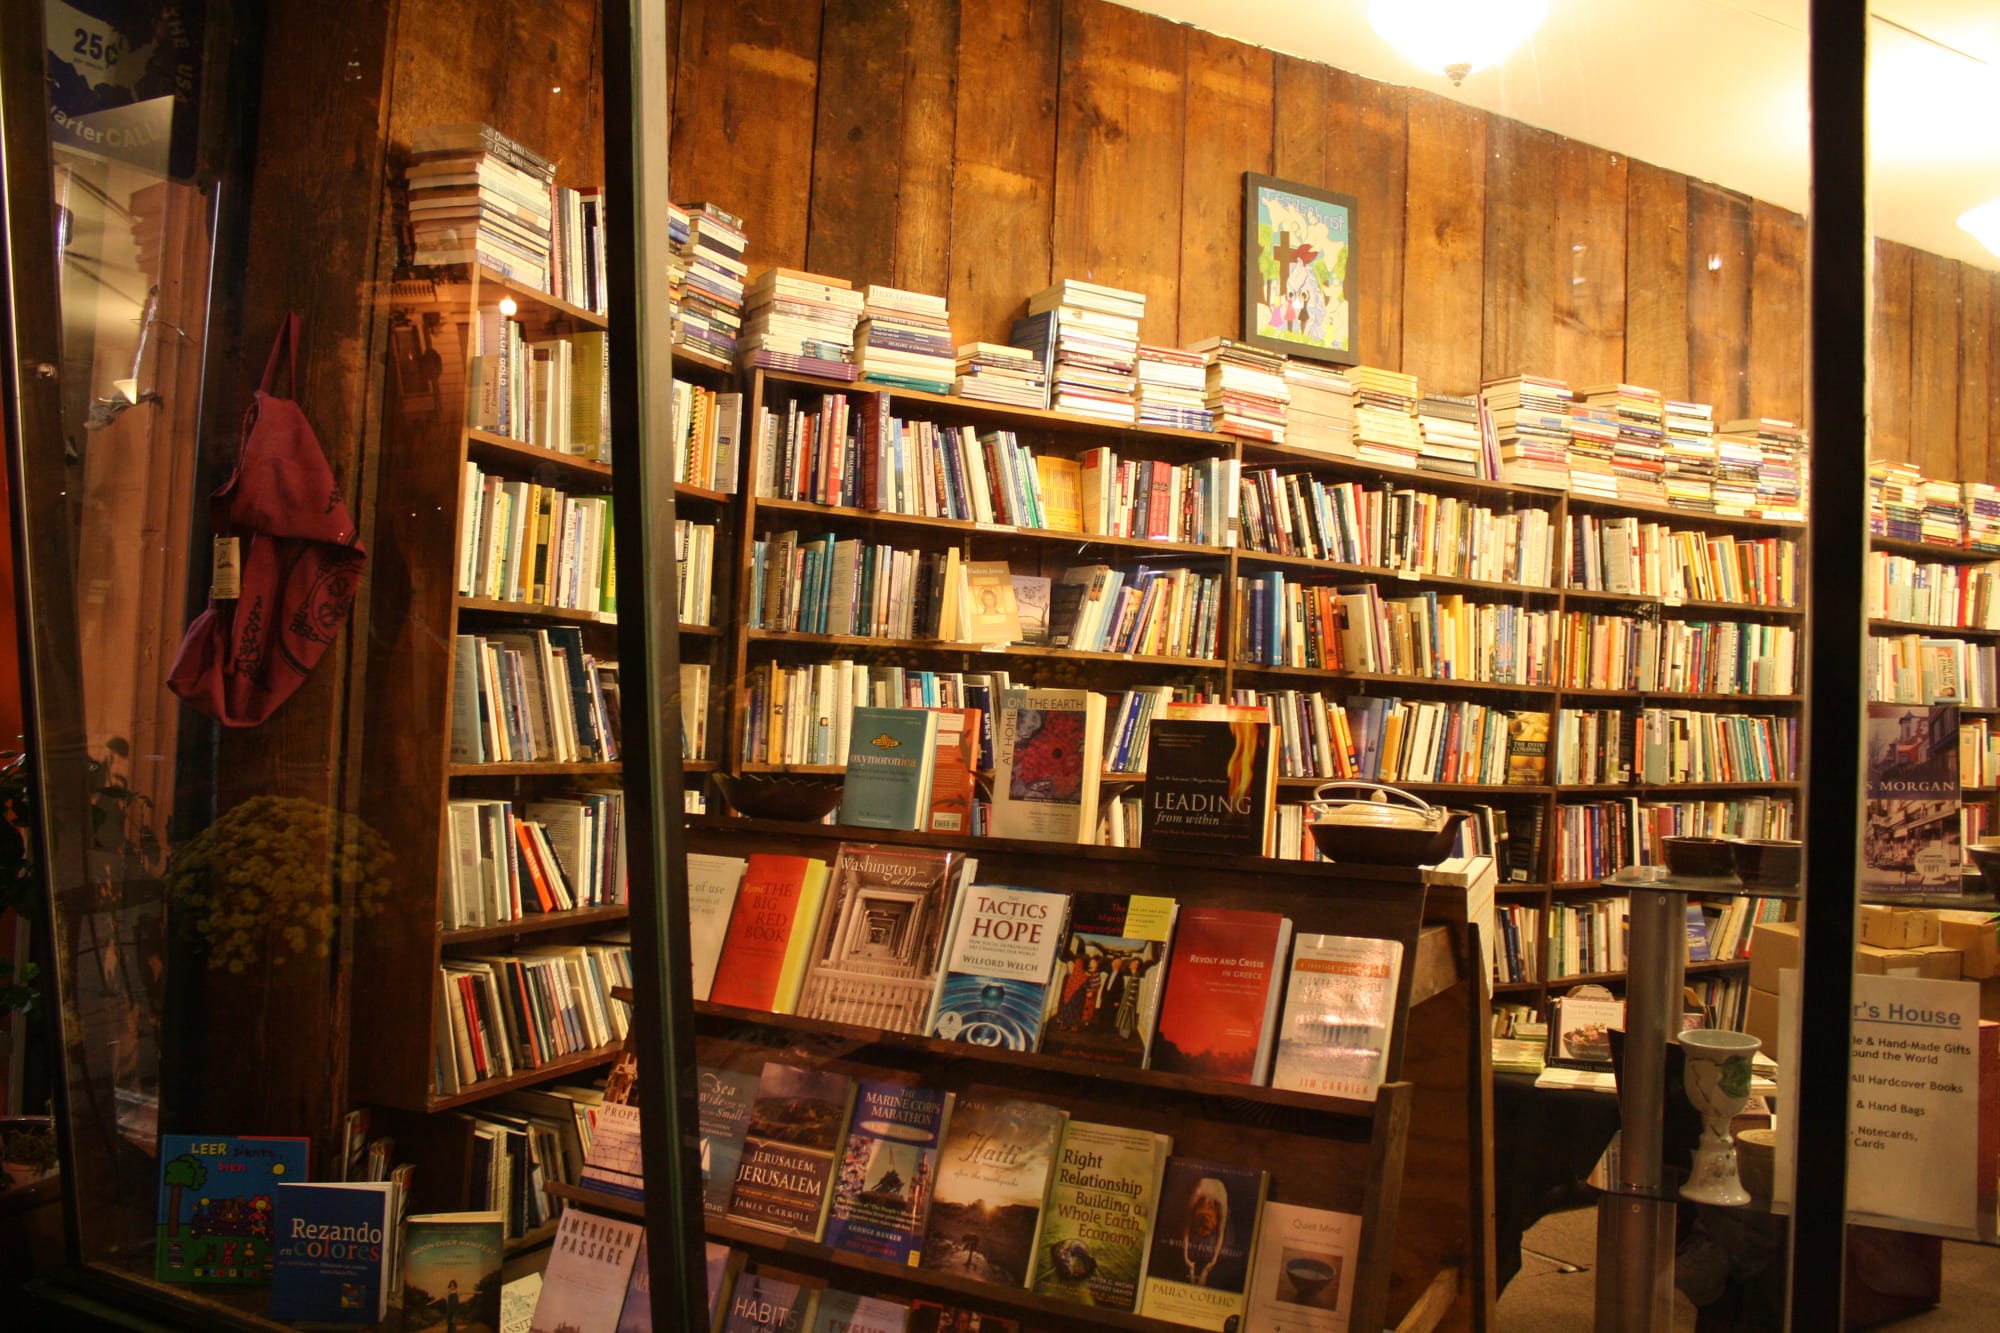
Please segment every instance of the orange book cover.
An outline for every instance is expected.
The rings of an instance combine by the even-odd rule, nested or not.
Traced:
[[[517,860],[525,869],[533,885],[540,911],[547,912],[556,910],[555,898],[543,871],[530,831],[525,820],[516,820],[513,825],[520,854]]]
[[[757,852],[750,856],[718,962],[709,999],[716,1004],[770,1011],[779,997],[788,953],[813,863],[809,858]],[[808,933],[817,922],[805,922]]]
[[[937,732],[929,814],[926,827],[933,832],[968,833],[972,832],[972,814],[981,731],[982,710],[975,708],[945,709],[932,709],[940,714]]]

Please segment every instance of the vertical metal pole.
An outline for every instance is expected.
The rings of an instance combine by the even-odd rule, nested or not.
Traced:
[[[1790,1236],[1789,1327],[1805,1331],[1843,1327],[1850,1021],[1862,807],[1866,627],[1861,597],[1867,548],[1867,461],[1872,259],[1866,192],[1867,7],[1847,0],[1813,0],[1810,18],[1810,62],[1812,197],[1809,213],[1810,351],[1809,567],[1804,898],[1800,1013],[1814,1016],[1800,1025],[1796,1088],[1796,1181]]]
[[[607,256],[611,325],[612,422],[617,558],[623,580],[639,594],[624,600],[618,642],[628,688],[623,745],[627,795],[633,961],[649,1262],[655,1328],[700,1328],[708,1325],[694,1076],[695,1063],[688,945],[683,798],[680,752],[677,578],[673,545],[674,493],[670,452],[671,362],[666,253],[668,184],[667,8],[653,0],[615,0],[605,6]]]

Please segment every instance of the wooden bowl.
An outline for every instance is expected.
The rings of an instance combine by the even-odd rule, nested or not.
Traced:
[[[1987,891],[2000,893],[2000,842],[1969,843],[1965,849],[1968,855],[1984,880]],[[1967,888],[1970,892],[1975,887],[1968,884]]]
[[[1663,845],[1666,867],[1676,875],[1692,877],[1727,877],[1735,874],[1735,858],[1731,842],[1720,838],[1685,836],[1664,838]]]
[[[1793,840],[1772,840],[1742,839],[1732,842],[1736,872],[1747,889],[1783,891],[1799,888],[1802,844]]]
[[[1457,836],[1458,826],[1465,816],[1462,812],[1451,812],[1438,830],[1411,829],[1319,822],[1306,825],[1320,852],[1335,861],[1391,866],[1418,866],[1434,864],[1448,854]]]
[[[818,822],[840,805],[843,787],[843,779],[823,777],[806,778],[787,774],[751,774],[737,775],[717,773],[712,776],[731,810],[744,817],[799,822]]]

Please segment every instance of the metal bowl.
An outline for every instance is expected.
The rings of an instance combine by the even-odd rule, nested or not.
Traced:
[[[1319,851],[1332,860],[1391,866],[1418,866],[1438,862],[1450,852],[1465,814],[1429,805],[1409,792],[1375,783],[1334,782],[1321,785],[1306,805],[1309,830]],[[1327,793],[1342,789],[1368,794],[1328,800]]]

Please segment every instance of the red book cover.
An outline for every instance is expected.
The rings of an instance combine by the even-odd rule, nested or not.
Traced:
[[[520,851],[518,860],[533,885],[540,911],[549,912],[556,909],[555,899],[544,874],[526,821],[517,820],[512,825]]]
[[[1148,538],[1163,540],[1171,538],[1173,505],[1171,491],[1171,465],[1157,460],[1151,463],[1151,497],[1148,509]]]
[[[1149,1065],[1156,1070],[1247,1084],[1263,1084],[1275,992],[1280,983],[1290,931],[1290,921],[1277,914],[1210,908],[1183,908],[1178,919],[1168,971],[1166,989]]]
[[[886,442],[893,437],[889,394],[876,394],[869,397],[861,418],[859,451],[861,470],[859,506],[870,510],[883,508],[884,483],[882,451]]]
[[[806,857],[759,853],[750,855],[719,958],[710,997],[712,1003],[769,1011],[777,993],[810,862]]]

